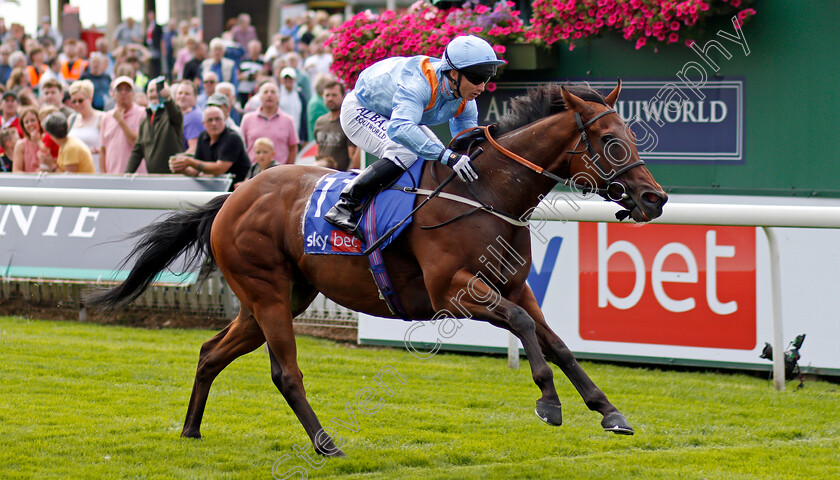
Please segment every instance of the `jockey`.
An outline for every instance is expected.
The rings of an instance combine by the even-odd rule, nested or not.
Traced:
[[[485,85],[496,73],[497,66],[506,63],[497,58],[493,49],[486,41],[474,36],[459,36],[447,45],[442,59],[423,56],[389,58],[378,62],[364,70],[359,76],[355,89],[346,96],[341,107],[340,121],[343,131],[353,144],[379,158],[344,188],[337,203],[324,217],[331,224],[352,233],[357,229],[357,221],[353,220],[354,213],[367,195],[374,195],[397,180],[417,159],[437,160],[451,167],[464,182],[471,182],[479,177],[468,156],[457,154],[446,148],[426,125],[437,125],[448,121],[452,137],[463,130],[478,126],[478,112],[475,100],[485,89]]]

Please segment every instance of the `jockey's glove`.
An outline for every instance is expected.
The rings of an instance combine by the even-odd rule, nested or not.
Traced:
[[[470,183],[478,178],[478,174],[469,156],[462,155],[452,167],[461,180],[466,183]]]
[[[478,178],[478,174],[469,156],[458,154],[449,149],[445,149],[440,156],[440,160],[443,164],[451,167],[463,182],[468,183],[477,179]]]

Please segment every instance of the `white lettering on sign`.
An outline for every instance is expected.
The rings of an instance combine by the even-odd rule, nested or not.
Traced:
[[[619,309],[626,310],[637,304],[643,293],[645,281],[645,268],[642,256],[638,249],[631,243],[627,241],[618,241],[607,247],[607,239],[606,224],[598,223],[598,306],[603,309],[608,303]],[[610,291],[608,281],[608,263],[610,256],[619,252],[627,254],[633,263],[635,271],[635,282],[631,293],[626,297],[618,297]]]
[[[686,245],[676,242],[665,244],[656,255],[653,262],[651,274],[651,281],[654,294],[659,303],[667,310],[678,313],[694,309],[696,305],[695,299],[690,297],[682,300],[675,300],[668,296],[663,287],[663,283],[667,282],[682,283],[697,283],[698,279],[697,263],[694,255]],[[666,258],[671,255],[680,255],[688,267],[686,272],[664,271],[663,266]]]
[[[57,205],[53,210],[47,229],[42,233],[42,236],[58,236],[56,229],[58,222],[63,211],[63,207]]]
[[[73,230],[68,236],[71,237],[88,238],[92,238],[95,232],[95,226],[89,230],[84,230],[86,220],[90,218],[95,222],[99,215],[99,211],[93,211],[88,207],[82,207],[81,209]]]
[[[737,302],[733,300],[728,302],[723,303],[718,300],[717,293],[717,265],[716,260],[718,257],[731,258],[735,256],[735,250],[734,246],[718,246],[716,243],[716,233],[713,229],[706,232],[706,267],[707,271],[706,294],[709,304],[710,309],[714,312],[720,315],[727,315],[736,312],[738,308]]]
[[[599,223],[597,228],[598,308],[604,308],[610,305],[623,311],[635,307],[643,295],[646,280],[644,259],[642,253],[632,242],[621,240],[609,244],[607,236],[607,224]],[[671,242],[659,249],[654,257],[651,269],[652,290],[657,301],[666,310],[678,313],[693,310],[696,306],[695,298],[674,299],[667,294],[663,283],[698,283],[698,267],[696,256],[687,245],[677,242]],[[735,256],[735,247],[730,245],[717,245],[716,230],[707,230],[705,237],[706,281],[706,301],[711,311],[719,315],[728,315],[734,313],[739,309],[736,301],[722,302],[717,297],[717,258],[731,258]],[[609,285],[609,259],[618,252],[628,256],[632,263],[635,279],[632,290],[626,297],[620,297],[611,291]],[[662,269],[666,260],[671,255],[680,255],[686,266],[686,271],[670,271]]]
[[[33,205],[26,215],[21,205],[7,205],[0,219],[0,235],[7,235],[7,227],[10,227],[9,220],[11,216],[24,237],[28,236],[38,213],[46,210]],[[81,207],[73,229],[67,236],[69,237],[88,238],[93,238],[96,229],[94,225],[99,216],[100,210],[92,210],[88,207]],[[55,237],[59,236],[58,226],[64,207],[57,206],[52,208],[47,226],[40,236]],[[87,230],[87,220],[91,220]]]
[[[627,101],[619,100],[616,105],[616,111],[624,121],[628,122],[635,118],[648,123],[653,122],[663,125],[667,123],[720,123],[727,119],[728,107],[724,101],[719,100],[705,101],[685,101],[681,103],[674,101],[667,102],[655,101],[647,102],[639,100],[633,101]]]
[[[488,107],[485,116],[482,120],[483,123],[493,123],[498,121],[502,116],[506,114],[508,110],[509,100],[505,100],[501,102],[501,107],[500,109],[499,102],[494,95],[490,99]]]
[[[6,208],[0,221],[0,235],[6,235],[6,226],[10,213],[13,214],[16,224],[25,237],[27,235],[35,217],[37,210],[37,206],[32,206],[27,217],[24,215],[22,207],[18,205],[8,205]]]

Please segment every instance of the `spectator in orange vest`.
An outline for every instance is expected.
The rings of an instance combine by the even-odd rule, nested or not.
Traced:
[[[66,55],[67,59],[61,63],[61,74],[65,81],[70,82],[77,80],[79,80],[82,73],[88,65],[87,61],[79,57],[79,45],[77,40],[73,39],[69,39],[65,41],[63,49],[64,54]]]
[[[45,52],[43,48],[39,47],[35,47],[29,52],[30,60],[30,65],[27,66],[27,71],[29,75],[30,86],[34,88],[40,83],[41,76],[42,76],[46,69],[45,62]]]

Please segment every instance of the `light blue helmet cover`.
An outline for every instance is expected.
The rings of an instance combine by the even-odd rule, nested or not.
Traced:
[[[484,73],[489,77],[495,75],[497,66],[505,64],[505,60],[499,60],[490,44],[477,36],[468,35],[456,37],[447,46],[444,53],[444,58],[445,64],[441,70],[478,70]],[[480,67],[475,69],[469,67]]]

